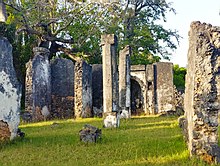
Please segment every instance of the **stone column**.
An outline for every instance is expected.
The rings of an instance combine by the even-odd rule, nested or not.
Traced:
[[[107,127],[118,127],[119,125],[119,118],[118,113],[119,115],[118,102],[118,73],[117,66],[116,45],[116,36],[112,34],[107,34],[109,35],[102,35],[101,37],[102,51],[103,71],[103,110],[104,126]]]
[[[11,45],[6,38],[0,37],[0,142],[15,138],[17,135],[18,126],[20,122],[20,110],[21,90],[21,86],[18,81],[16,77],[16,73],[13,64],[12,47]]]
[[[220,162],[220,150],[218,146],[218,114],[220,107],[219,100],[220,102],[220,51],[219,53],[220,45],[220,36],[219,27],[215,27],[208,24],[197,22],[192,22],[190,28],[189,39],[188,62],[186,80],[186,86],[184,104],[184,108],[186,115],[188,127],[188,146],[191,155],[196,155],[209,162]]]
[[[130,105],[130,78],[130,57],[131,51],[130,46],[126,46],[124,49],[119,52],[119,104],[121,111],[121,118],[130,118],[131,114]]]
[[[39,121],[47,119],[50,115],[51,109],[51,75],[50,64],[48,59],[49,53],[50,53],[48,49],[41,47],[37,47],[33,48],[34,56],[32,63],[32,87],[33,91],[32,95],[33,101],[32,116],[32,120],[35,121]]]
[[[84,118],[88,118],[92,116],[92,67],[84,61],[83,60],[75,63],[75,67],[74,72],[75,70],[74,89],[74,98],[75,98],[74,102],[75,116],[77,118],[81,117]]]
[[[156,114],[155,103],[155,83],[154,79],[155,81],[154,74],[154,65],[147,65],[146,67],[146,71],[147,87],[147,96],[146,98],[147,100],[146,104],[147,112],[145,113],[150,114]]]
[[[3,0],[0,0],[0,22],[6,22],[7,19],[6,8],[3,2]]]

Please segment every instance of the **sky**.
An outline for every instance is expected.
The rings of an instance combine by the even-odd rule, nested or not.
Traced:
[[[192,21],[198,21],[212,24],[214,26],[220,26],[220,14],[219,16],[220,8],[220,0],[169,0],[166,2],[173,2],[172,6],[176,11],[176,15],[172,13],[168,13],[166,19],[167,17],[167,22],[162,24],[166,28],[173,29],[177,29],[175,30],[179,31],[179,35],[183,37],[182,38],[176,51],[172,53],[171,61],[175,64],[179,64],[179,66],[184,67],[186,67],[187,63],[188,41],[188,32],[190,28],[190,25]]]

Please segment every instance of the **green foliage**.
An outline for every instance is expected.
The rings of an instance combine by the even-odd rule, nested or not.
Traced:
[[[67,165],[91,166],[104,165],[135,165],[166,166],[175,165],[188,166],[190,165],[205,166],[205,163],[194,158],[189,160],[189,154],[180,129],[176,117],[139,117],[121,121],[121,127],[116,129],[102,128],[103,120],[101,119],[90,119],[72,120],[52,121],[22,125],[19,127],[26,133],[26,137],[22,140],[18,140],[9,144],[4,145],[0,147],[0,165],[5,166],[17,165],[20,166],[37,165],[42,166],[46,165],[50,166]],[[88,123],[102,129],[102,141],[96,144],[86,144],[79,141],[79,131],[84,125]],[[56,121],[57,125],[51,125]]]
[[[179,67],[179,65],[174,65],[174,79],[173,77],[174,81],[174,84],[177,88],[178,89],[182,90],[185,89],[185,82],[186,68],[182,67]]]
[[[177,49],[175,41],[178,41],[179,36],[176,31],[168,30],[155,23],[159,20],[167,21],[165,17],[167,12],[174,11],[170,4],[163,0],[153,1],[155,0],[141,1],[137,0],[131,1],[121,1],[118,3],[103,4],[99,3],[90,3],[83,1],[47,1],[45,0],[36,2],[32,0],[22,0],[19,5],[14,1],[8,1],[8,6],[11,6],[10,11],[14,17],[9,17],[16,22],[16,29],[20,32],[26,32],[30,35],[34,35],[35,40],[46,41],[59,41],[66,47],[65,43],[71,43],[72,51],[76,56],[79,55],[90,63],[101,63],[100,35],[104,33],[113,33],[118,37],[119,49],[123,48],[126,45],[130,45],[132,49],[132,64],[146,64],[156,62],[160,60],[159,56],[169,59],[170,54],[169,50]]]

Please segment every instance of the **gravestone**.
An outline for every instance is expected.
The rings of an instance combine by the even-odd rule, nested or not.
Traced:
[[[73,118],[74,116],[74,63],[70,60],[62,58],[56,58],[51,61],[51,93],[52,97],[51,106],[51,114],[52,118]]]
[[[20,122],[20,110],[21,90],[21,86],[18,81],[16,77],[16,73],[13,66],[12,47],[11,45],[6,38],[2,37],[0,37],[0,142],[6,140],[12,139],[16,137],[17,136],[18,126]]]
[[[220,150],[218,146],[218,114],[220,107],[220,49],[220,28],[212,26],[213,25],[197,22],[192,22],[190,27],[189,36],[188,64],[187,68],[186,83],[185,95],[184,100],[184,108],[187,122],[186,126],[188,126],[188,147],[191,155],[196,155],[209,162],[220,162]]]

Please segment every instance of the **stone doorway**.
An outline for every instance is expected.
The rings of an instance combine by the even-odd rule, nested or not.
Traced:
[[[143,104],[144,105],[143,99],[143,95],[141,86],[137,80],[133,79],[131,79],[131,115],[139,115],[144,114]]]

